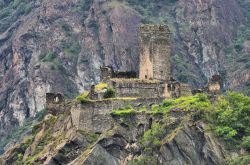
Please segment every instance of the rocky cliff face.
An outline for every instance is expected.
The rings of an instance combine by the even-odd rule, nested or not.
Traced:
[[[179,109],[174,109],[170,111],[165,115],[161,113],[157,114],[153,114],[142,112],[120,115],[122,116],[112,116],[112,128],[108,128],[104,124],[99,125],[108,131],[100,132],[77,130],[73,125],[68,108],[65,113],[54,116],[50,114],[46,116],[42,122],[33,127],[33,135],[25,139],[22,143],[15,146],[9,150],[0,159],[0,163],[5,164],[21,163],[28,164],[69,164],[96,165],[103,164],[108,165],[147,164],[154,165],[158,164],[167,165],[198,164],[203,165],[207,164],[216,165],[220,165],[225,163],[225,155],[224,150],[217,140],[213,136],[210,132],[205,130],[206,124],[201,121],[195,122],[192,118],[192,114],[196,111],[189,112]],[[99,122],[103,122],[101,117]],[[91,124],[89,127],[92,128]]]
[[[153,2],[126,1],[64,0],[47,0],[39,1],[25,0],[25,2],[0,0],[0,6],[1,12],[0,17],[1,21],[0,42],[0,123],[1,135],[17,126],[22,124],[26,118],[33,116],[44,107],[45,92],[58,92],[63,93],[70,98],[88,88],[91,84],[99,81],[99,67],[103,65],[111,65],[118,70],[138,70],[138,47],[137,28],[139,24],[143,22],[164,23],[169,25],[173,33],[172,42],[172,63],[173,73],[180,81],[187,82],[197,86],[203,85],[209,77],[218,72],[224,74],[225,86],[238,90],[239,85],[249,80],[249,70],[238,62],[233,63],[238,68],[231,68],[232,62],[228,60],[227,46],[234,44],[239,26],[244,23],[243,9],[239,5],[238,1],[234,0],[211,0],[202,1],[198,0],[174,1],[164,1],[160,0]],[[249,42],[245,41],[241,51],[249,53]],[[233,47],[230,58],[234,61],[236,53]]]

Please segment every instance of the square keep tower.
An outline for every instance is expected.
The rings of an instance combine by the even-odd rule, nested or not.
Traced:
[[[170,41],[170,31],[168,27],[169,26],[161,25],[155,25],[145,24],[140,26],[139,36],[140,54],[140,61],[139,78],[142,79],[154,79],[159,80],[166,81],[170,80],[171,73],[170,70],[171,66],[170,65],[170,56],[171,52]]]

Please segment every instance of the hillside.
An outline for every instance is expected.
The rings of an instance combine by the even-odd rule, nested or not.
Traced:
[[[68,98],[73,98],[85,90],[89,89],[91,84],[99,82],[100,73],[99,67],[105,65],[112,65],[115,70],[128,71],[138,71],[139,52],[138,47],[138,26],[142,23],[159,23],[168,25],[172,33],[172,73],[175,78],[182,82],[191,84],[196,87],[204,85],[212,75],[219,73],[223,78],[224,88],[241,91],[249,95],[250,61],[249,57],[250,47],[250,2],[246,0],[208,0],[204,1],[194,0],[157,0],[153,1],[147,0],[141,1],[135,0],[26,0],[0,0],[0,133],[0,144],[4,147],[10,136],[6,136],[6,132],[17,132],[17,127],[25,125],[25,120],[34,118],[38,112],[44,110],[45,93],[49,92],[62,93]]]
[[[143,165],[148,164],[152,165],[161,164],[175,165],[188,164],[230,164],[244,165],[250,163],[250,159],[248,151],[250,151],[249,112],[250,98],[241,94],[230,92],[215,98],[202,94],[170,100],[165,100],[159,105],[153,105],[151,109],[142,108],[136,109],[136,107],[128,106],[113,110],[105,115],[100,115],[97,122],[99,123],[98,129],[94,124],[88,125],[89,131],[84,131],[78,128],[74,127],[74,122],[69,109],[57,112],[57,115],[51,115],[59,109],[46,113],[42,121],[32,126],[32,134],[26,138],[19,144],[10,149],[0,159],[1,164],[74,164],[93,165],[97,164],[116,165],[120,164]],[[112,126],[110,129],[105,119],[107,115],[111,117]],[[89,116],[94,121],[93,117]]]

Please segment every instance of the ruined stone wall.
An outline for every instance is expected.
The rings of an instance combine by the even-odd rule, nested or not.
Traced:
[[[215,83],[213,84],[209,84],[208,89],[209,87],[209,92],[212,93],[216,93],[214,94],[218,93],[216,94],[220,93],[221,88],[220,90],[220,84],[219,83]]]
[[[122,71],[114,71],[112,77],[113,78],[128,78],[126,79],[131,78],[136,78],[137,77],[137,73],[133,71],[124,72]]]
[[[103,82],[108,82],[112,77],[113,69],[110,67],[100,67],[101,75],[100,79],[102,83]]]
[[[111,78],[136,78],[138,77],[136,72],[134,71],[114,71],[112,67],[108,66],[103,66],[105,67],[100,67],[101,73],[101,82],[109,82]]]
[[[163,98],[152,98],[148,99],[140,98],[142,99],[126,100],[106,100],[98,101],[82,104],[76,104],[71,107],[71,115],[74,126],[79,130],[85,130],[90,131],[101,132],[106,131],[112,128],[112,120],[113,120],[110,114],[112,110],[117,109],[130,105],[136,108],[137,109],[144,107],[149,108],[154,104],[160,104],[163,100]]]
[[[192,87],[188,84],[181,83],[180,86],[180,96],[191,96],[192,94]]]
[[[169,80],[170,78],[170,67],[171,69],[170,60],[170,55],[171,51],[170,44],[170,32],[168,27],[167,26],[159,25],[142,25],[140,28],[140,32],[139,36],[140,36],[139,42],[140,48],[140,61],[139,78],[142,79],[150,79],[165,80]]]
[[[164,93],[165,85],[161,82],[157,82],[151,83],[140,81],[139,82],[135,81],[113,81],[111,83],[113,87],[116,91],[116,96],[119,97],[137,97],[148,98],[152,98],[163,97]]]
[[[54,114],[57,111],[61,109],[63,109],[63,108],[65,101],[64,97],[60,94],[48,93],[46,93],[46,99],[45,108],[50,112]]]
[[[221,92],[221,77],[219,75],[215,75],[209,80],[208,87],[208,91],[210,94],[214,94],[214,95],[222,93]]]

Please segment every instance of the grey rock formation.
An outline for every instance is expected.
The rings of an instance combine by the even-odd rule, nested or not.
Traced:
[[[199,124],[195,126],[191,126],[185,125],[184,128],[179,131],[173,139],[163,145],[160,150],[161,158],[160,163],[168,165],[180,165],[184,164],[197,165],[195,164],[204,165],[212,165],[221,164],[219,165],[225,164],[224,159],[224,154],[222,149],[220,145],[210,133],[204,132],[204,124]]]
[[[214,73],[227,71],[229,76],[225,78],[225,86],[235,89],[241,89],[240,85],[249,80],[249,70],[242,67],[232,68],[223,49],[232,44],[239,26],[244,22],[244,16],[241,8],[236,0],[214,0],[198,1],[188,0],[171,3],[163,1],[154,2],[151,9],[140,10],[142,5],[137,5],[136,1],[117,2],[104,0],[100,1],[90,0],[49,0],[27,1],[26,5],[31,5],[26,14],[18,12],[19,8],[14,8],[12,1],[0,0],[0,12],[11,11],[6,15],[1,15],[0,20],[0,116],[0,136],[22,124],[26,118],[31,117],[44,108],[45,97],[44,93],[50,92],[59,93],[64,93],[67,97],[71,98],[84,90],[89,89],[92,83],[99,81],[99,67],[105,65],[112,65],[115,70],[128,71],[137,71],[139,58],[137,30],[139,23],[152,20],[159,24],[161,17],[164,23],[169,25],[172,33],[172,48],[173,72],[177,79],[199,86],[204,84]],[[247,43],[243,50],[248,53]]]

